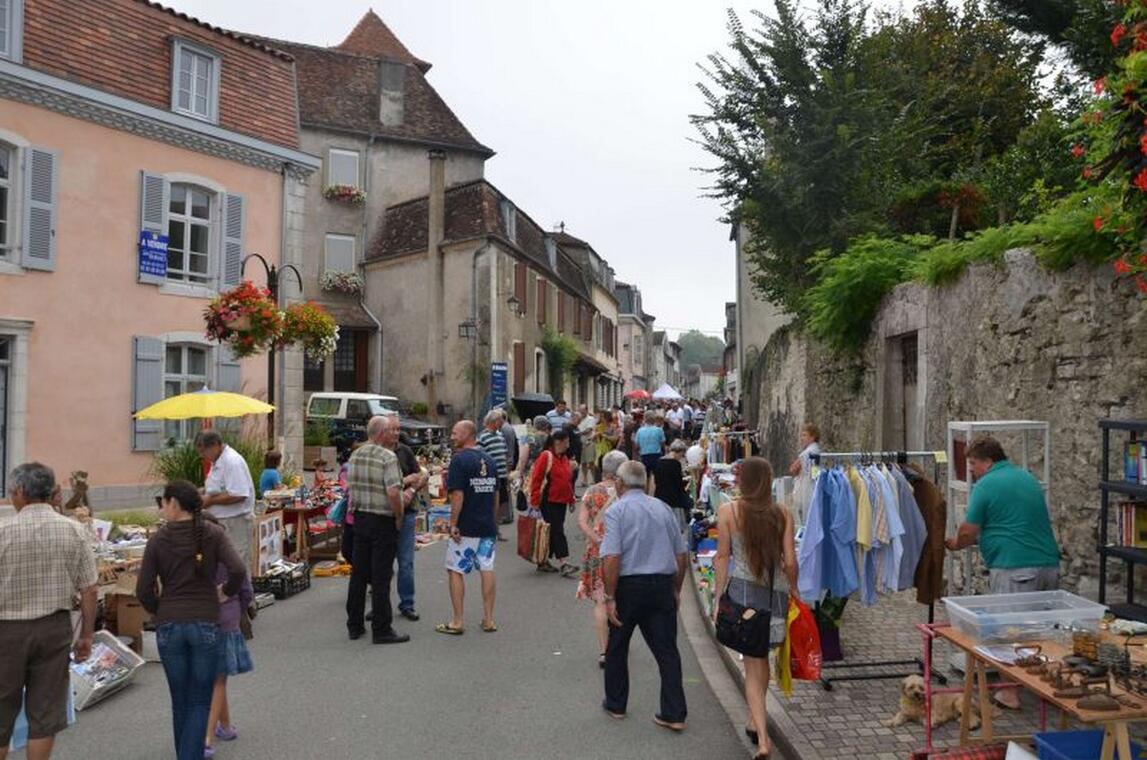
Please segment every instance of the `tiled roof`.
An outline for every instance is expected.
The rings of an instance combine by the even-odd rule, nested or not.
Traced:
[[[190,22],[219,34],[241,42],[264,52],[270,53],[287,61],[293,60],[290,55],[270,45],[266,41],[256,37],[243,34],[212,25],[187,14],[168,7],[152,0],[136,0],[143,4],[166,12],[176,17]]]
[[[424,73],[429,71],[431,64],[414,56],[371,8],[362,18],[344,41],[335,47],[342,51],[368,57],[392,60],[414,66]]]
[[[574,247],[593,248],[590,244],[563,231],[551,233],[555,239],[560,245]]]
[[[486,180],[476,180],[447,188],[445,198],[445,227],[444,244],[487,236],[497,237],[507,247],[515,249],[536,268],[549,274],[576,294],[588,300],[592,298],[580,269],[570,256],[559,245],[556,272],[550,265],[545,242],[547,233],[526,214],[515,206],[517,216],[515,241],[510,241],[501,211],[501,202],[509,199]],[[425,251],[428,244],[428,197],[422,197],[385,209],[381,233],[374,239],[367,253],[367,260],[386,259]]]

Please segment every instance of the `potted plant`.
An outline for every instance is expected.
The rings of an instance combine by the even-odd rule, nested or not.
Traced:
[[[357,273],[328,270],[321,275],[320,283],[324,291],[340,292],[352,295],[358,295],[363,291],[364,283],[362,278]]]
[[[366,194],[359,188],[351,185],[345,185],[337,184],[324,187],[322,193],[326,199],[351,205],[360,205],[366,201]]]
[[[313,463],[317,461],[334,462],[337,458],[337,450],[332,444],[332,426],[327,420],[319,419],[311,419],[306,422],[304,429],[304,455],[305,469],[313,469]]]
[[[283,314],[278,308],[267,289],[258,287],[249,281],[243,281],[236,288],[222,293],[205,308],[206,335],[209,339],[228,344],[233,354],[240,358],[263,352],[279,338],[283,325]]]
[[[320,305],[309,302],[293,304],[287,308],[283,315],[283,327],[278,345],[297,345],[304,349],[308,355],[315,359],[323,359],[333,354],[337,345],[339,329],[335,321]]]

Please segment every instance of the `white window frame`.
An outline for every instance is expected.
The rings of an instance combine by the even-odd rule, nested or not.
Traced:
[[[206,226],[208,230],[207,253],[208,264],[203,282],[193,281],[186,276],[181,278],[172,277],[170,265],[168,269],[167,283],[192,288],[214,290],[218,283],[218,273],[220,265],[219,237],[221,210],[220,199],[221,195],[219,191],[196,182],[180,179],[169,181],[169,193],[173,194],[177,186],[204,193],[208,196],[208,218]],[[189,275],[187,246],[190,240],[190,225],[203,223],[196,217],[191,217],[189,213],[177,214],[170,210],[170,200],[167,211],[167,231],[170,237],[171,221],[180,221],[185,224],[184,241],[184,274]]]
[[[17,222],[18,203],[17,198],[22,189],[18,176],[21,157],[21,152],[18,147],[0,138],[0,154],[8,154],[8,178],[0,177],[0,188],[6,191],[6,201],[0,210],[3,214],[4,224],[4,238],[0,240],[0,261],[7,262],[15,262],[15,254],[18,249],[18,235],[20,231]]]
[[[0,144],[6,145],[13,154],[9,183],[9,191],[8,208],[10,215],[8,226],[8,250],[0,249],[0,275],[22,275],[26,273],[20,262],[23,230],[22,223],[23,216],[24,174],[24,159],[30,143],[18,134],[0,128]]]
[[[5,32],[0,38],[0,59],[5,59],[17,63],[22,63],[23,41],[23,10],[24,0],[7,0],[7,8],[4,14]]]
[[[358,254],[357,237],[353,235],[349,235],[336,233],[326,233],[324,240],[324,271],[333,271],[353,273],[357,273]],[[344,268],[332,266],[331,257],[331,242],[336,243],[349,243],[351,250],[351,260],[349,268]]]
[[[219,104],[220,76],[222,59],[219,54],[205,47],[176,37],[173,41],[171,65],[171,105],[172,111],[203,121],[219,123]],[[209,59],[210,63],[206,97],[207,109],[206,113],[201,113],[195,109],[195,95],[194,80],[189,97],[189,107],[185,108],[179,105],[180,89],[179,85],[181,60],[184,53]]]
[[[214,358],[212,346],[196,340],[164,341],[163,390],[164,398],[168,398],[167,387],[169,382],[180,382],[180,393],[188,393],[188,383],[202,383],[201,387],[210,387],[212,363]],[[163,441],[174,439],[178,441],[191,439],[200,426],[200,420],[169,420],[164,422]],[[204,355],[204,371],[202,375],[193,375],[188,372],[188,350],[202,351]],[[169,373],[167,365],[167,351],[178,348],[181,352],[181,371],[177,373]]]
[[[26,436],[28,425],[27,400],[29,385],[29,341],[34,322],[27,320],[0,318],[0,334],[9,340],[7,415],[8,413],[7,438],[5,442],[6,464],[9,471],[17,464],[26,461]],[[7,498],[4,493],[0,498]]]
[[[327,186],[344,185],[348,185],[355,188],[361,188],[361,176],[360,155],[359,151],[355,150],[339,148],[329,148],[327,155],[327,173],[326,171]],[[338,182],[334,176],[334,158],[336,155],[342,157],[353,157],[355,163],[354,178],[354,182]]]

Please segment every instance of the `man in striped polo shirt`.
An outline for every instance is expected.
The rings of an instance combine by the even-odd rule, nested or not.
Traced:
[[[481,449],[493,459],[497,466],[498,486],[496,495],[495,514],[498,518],[499,523],[503,522],[510,508],[509,502],[508,469],[509,457],[504,438],[501,433],[502,416],[500,411],[495,409],[488,412],[484,419],[484,428],[477,441]],[[498,541],[506,541],[498,530]]]

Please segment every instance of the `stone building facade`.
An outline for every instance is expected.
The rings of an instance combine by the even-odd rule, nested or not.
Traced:
[[[819,425],[826,450],[944,450],[948,421],[1027,419],[1049,422],[1051,433],[1050,507],[1063,558],[1065,585],[1093,598],[1097,595],[1100,441],[1098,418],[1147,418],[1147,304],[1128,282],[1116,282],[1110,269],[1080,265],[1059,274],[1044,270],[1027,250],[1008,251],[1004,266],[974,265],[955,283],[942,289],[907,283],[896,288],[884,303],[867,344],[857,356],[837,356],[789,326],[772,335],[754,366],[755,384],[746,405],[762,435],[764,453],[772,462],[790,462],[796,452],[799,427],[808,420]],[[1015,436],[1001,435],[1006,450],[1018,451],[1021,443]],[[1120,582],[1122,564],[1109,565],[1113,581]]]

